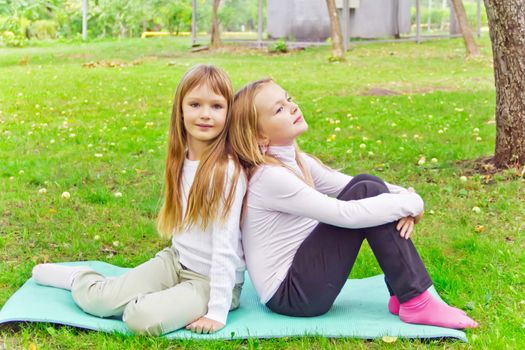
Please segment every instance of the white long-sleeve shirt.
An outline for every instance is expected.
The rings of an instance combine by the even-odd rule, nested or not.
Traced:
[[[240,217],[247,183],[245,175],[242,171],[236,184],[231,183],[234,172],[234,164],[231,160],[228,165],[225,197],[232,185],[236,186],[235,197],[228,216],[224,223],[212,222],[204,231],[197,225],[193,225],[190,229],[180,233],[174,233],[172,243],[179,253],[181,263],[188,268],[196,272],[209,277],[210,281],[210,295],[206,317],[225,324],[232,300],[232,291],[235,284],[243,282],[245,266],[241,242],[240,225]],[[182,179],[183,189],[183,213],[186,212],[188,195],[200,161],[184,160]]]
[[[274,294],[288,272],[297,249],[319,222],[325,223],[340,227],[353,228],[372,227],[395,221],[403,217],[419,215],[423,210],[424,203],[420,196],[401,187],[389,184],[387,186],[391,193],[386,193],[373,197],[359,200],[343,201],[335,198],[349,182],[352,177],[327,168],[312,158],[303,153],[301,159],[310,172],[314,181],[315,189],[309,186],[290,171],[282,166],[264,165],[257,169],[249,182],[247,197],[247,209],[241,228],[243,245],[248,271],[262,303],[266,303]],[[293,146],[272,147],[267,151],[301,174],[295,159],[295,150]]]

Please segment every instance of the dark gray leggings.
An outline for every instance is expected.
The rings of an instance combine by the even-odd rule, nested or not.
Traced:
[[[385,281],[391,295],[395,294],[401,303],[407,301],[423,292],[432,285],[431,279],[412,241],[402,238],[396,228],[397,221],[379,226],[360,229],[351,229],[338,227],[323,223],[319,223],[299,247],[295,255],[291,266],[285,278],[276,292],[266,304],[274,312],[291,316],[315,316],[323,314],[328,311],[347,280],[363,241],[367,240],[385,276]],[[376,196],[382,193],[389,192],[384,182],[377,177],[365,173],[353,178],[337,197],[341,200],[356,200]]]

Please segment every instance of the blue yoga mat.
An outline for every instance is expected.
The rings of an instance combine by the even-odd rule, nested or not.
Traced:
[[[406,324],[400,321],[398,317],[390,314],[387,309],[388,293],[381,274],[370,278],[349,280],[344,287],[330,311],[324,315],[310,318],[289,317],[273,313],[260,303],[251,281],[247,278],[242,292],[240,308],[230,313],[226,327],[211,335],[203,335],[195,334],[183,329],[164,335],[171,339],[183,338],[220,339],[271,338],[297,336],[351,337],[371,339],[389,336],[408,338],[454,338],[467,342],[465,333],[458,330],[438,327]],[[108,332],[131,333],[126,325],[119,319],[95,317],[85,313],[75,304],[69,291],[37,285],[33,279],[29,279],[5,304],[0,312],[0,324],[19,321],[55,323],[93,330]],[[97,261],[66,263],[70,265],[87,265],[107,276],[115,276],[123,273],[127,269]],[[437,295],[436,291],[432,289],[432,293]]]

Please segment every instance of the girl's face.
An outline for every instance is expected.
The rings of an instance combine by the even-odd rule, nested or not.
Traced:
[[[269,82],[262,87],[255,97],[255,106],[259,116],[260,144],[271,146],[278,146],[291,145],[297,137],[306,131],[308,127],[297,104],[292,101],[287,92],[274,82]]]
[[[182,111],[183,121],[187,136],[187,141],[188,147],[206,147],[220,134],[224,127],[228,110],[228,105],[226,100],[223,95],[218,95],[206,84],[201,84],[188,92],[183,99],[182,104]]]

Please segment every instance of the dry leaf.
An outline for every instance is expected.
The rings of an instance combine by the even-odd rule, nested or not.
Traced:
[[[387,343],[391,343],[395,342],[398,338],[393,336],[383,336],[382,338],[383,342]]]

